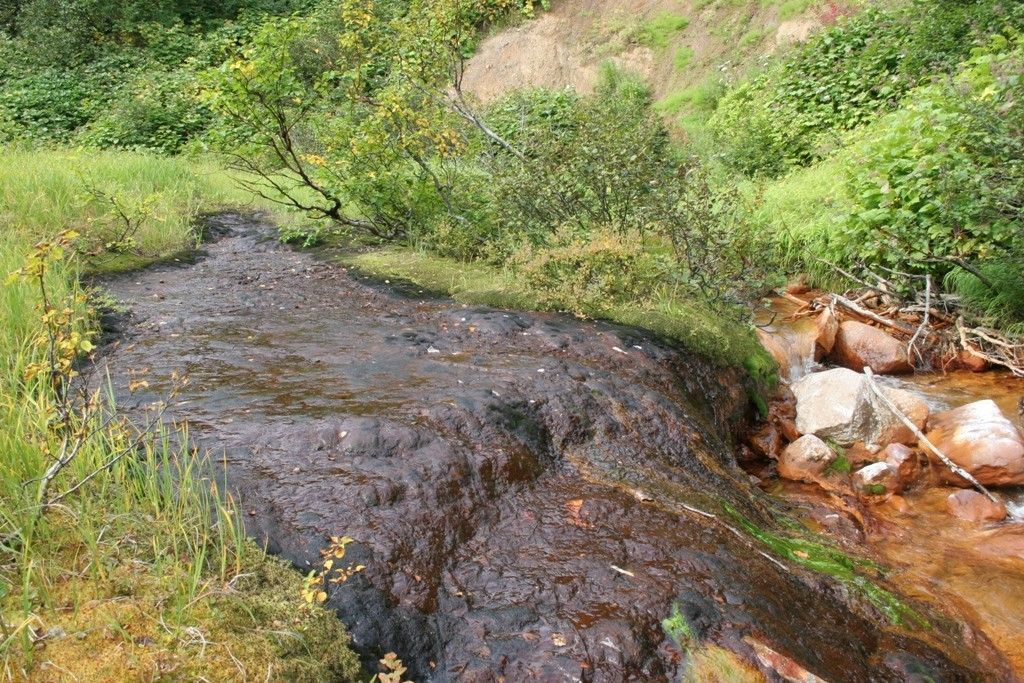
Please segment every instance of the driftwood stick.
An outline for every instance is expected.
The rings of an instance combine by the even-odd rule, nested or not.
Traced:
[[[931,296],[931,279],[929,274],[925,280],[926,283],[924,313],[922,321],[908,343],[907,350],[907,354],[908,358],[912,358],[912,352],[917,354],[919,359],[923,364],[924,359],[914,345],[923,332],[927,336],[927,330],[930,320]]]
[[[783,291],[777,291],[777,293],[780,297],[801,308],[801,309],[809,306],[811,302],[801,299],[787,292]]]
[[[864,371],[869,388],[892,413],[909,429],[916,435],[920,442],[927,446],[953,473],[967,481],[992,502],[997,504],[1001,502],[969,473],[955,463],[931,442],[927,437],[881,390],[877,385],[874,379],[874,374],[869,367],[865,367]]]
[[[828,266],[849,280],[857,283],[875,292],[879,295],[888,296],[890,293],[884,289],[873,286],[864,280],[825,259],[817,258],[816,260]]]
[[[835,303],[837,303],[858,315],[869,319],[880,324],[898,331],[905,334],[912,334],[914,330],[902,324],[878,315],[871,311],[864,308],[844,297],[833,293],[832,297]]]

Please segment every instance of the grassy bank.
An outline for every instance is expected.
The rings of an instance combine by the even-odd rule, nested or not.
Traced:
[[[462,303],[526,310],[571,310],[586,316],[644,328],[680,343],[686,348],[724,365],[748,368],[770,368],[774,366],[748,327],[703,307],[692,298],[672,295],[670,291],[655,294],[648,301],[611,300],[598,307],[575,300],[559,300],[530,286],[529,282],[512,271],[480,262],[466,262],[443,257],[427,251],[397,247],[389,247],[373,251],[342,256],[343,263],[380,278],[404,279],[432,292],[443,293]]]
[[[343,680],[354,677],[357,665],[340,622],[330,613],[302,601],[303,578],[247,541],[230,500],[217,490],[204,457],[174,448],[168,435],[157,430],[141,435],[103,410],[81,415],[72,434],[60,427],[58,389],[32,366],[47,361],[46,335],[56,328],[45,320],[40,307],[43,291],[55,312],[67,309],[68,329],[87,341],[94,324],[79,277],[84,269],[111,269],[165,257],[195,243],[194,223],[201,212],[244,200],[213,164],[132,154],[35,150],[0,152],[0,270],[6,275],[41,253],[32,246],[70,229],[80,233],[73,243],[89,255],[50,254],[41,283],[33,277],[11,279],[3,288],[0,303],[0,485],[0,678],[18,680],[208,679]],[[38,480],[71,441],[77,454],[52,482],[45,498],[52,503],[43,512]],[[117,242],[125,216],[138,224],[127,239]]]

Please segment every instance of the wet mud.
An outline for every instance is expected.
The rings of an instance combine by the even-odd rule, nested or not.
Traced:
[[[560,316],[467,308],[443,299],[413,298],[359,277],[313,253],[294,251],[275,242],[273,228],[250,218],[226,215],[209,219],[213,237],[194,264],[163,265],[101,283],[130,309],[105,359],[124,405],[162,401],[180,374],[189,378],[167,415],[188,426],[190,439],[216,461],[242,508],[250,533],[301,568],[315,567],[330,536],[352,536],[344,562],[367,567],[330,591],[330,600],[367,662],[388,651],[398,652],[415,680],[654,681],[677,677],[685,654],[660,625],[677,604],[696,641],[718,643],[755,662],[751,637],[829,681],[1006,679],[1006,665],[982,636],[965,641],[960,627],[938,615],[924,634],[894,627],[848,590],[828,578],[771,560],[756,541],[734,530],[722,503],[765,525],[772,503],[737,466],[730,443],[747,418],[747,398],[738,376],[635,330]],[[129,392],[129,377],[149,383]]]

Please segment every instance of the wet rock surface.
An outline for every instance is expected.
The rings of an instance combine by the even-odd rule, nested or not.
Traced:
[[[866,324],[855,321],[844,321],[839,327],[834,346],[830,353],[830,359],[837,364],[858,372],[862,371],[864,367],[869,367],[875,372],[881,374],[895,374],[912,372],[913,368],[908,359],[905,345],[884,331]]]
[[[985,642],[960,643],[957,628],[938,626],[921,639],[891,626],[829,580],[767,559],[756,542],[732,529],[721,511],[723,501],[757,520],[767,503],[737,468],[727,442],[740,422],[746,399],[737,377],[631,330],[556,316],[470,309],[442,300],[413,300],[373,287],[309,253],[296,253],[272,241],[272,229],[234,215],[211,220],[216,239],[194,266],[163,266],[103,283],[133,309],[122,338],[106,357],[124,405],[164,400],[178,372],[190,378],[168,416],[189,423],[191,439],[224,465],[227,481],[246,513],[250,532],[300,567],[312,566],[332,534],[354,537],[345,560],[367,568],[331,592],[331,600],[367,660],[393,649],[407,662],[414,680],[663,680],[676,675],[680,658],[667,641],[660,624],[676,603],[697,637],[724,645],[756,661],[747,636],[829,681],[902,680],[908,670],[939,680],[964,680],[1001,663],[978,659]],[[149,384],[127,397],[129,370]],[[716,512],[715,519],[691,511],[694,507]]]
[[[982,400],[937,414],[929,422],[928,439],[948,457],[971,474],[982,484],[999,486],[1024,484],[1024,434],[1006,417],[993,400]],[[970,485],[952,472],[945,471],[943,476],[951,483],[963,486]],[[927,444],[922,444],[922,449],[931,454]]]
[[[796,428],[802,433],[815,435],[823,439],[832,439],[844,446],[858,442],[879,445],[896,442],[916,445],[917,437],[870,389],[864,375],[845,368],[836,368],[804,376],[792,386],[797,402]],[[920,429],[924,427],[929,415],[929,408],[923,400],[909,392],[890,387],[883,387],[881,391]]]

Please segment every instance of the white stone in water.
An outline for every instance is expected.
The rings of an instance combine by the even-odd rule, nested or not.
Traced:
[[[803,434],[813,434],[823,439],[831,439],[842,445],[848,445],[858,441],[871,445],[887,445],[894,442],[916,444],[916,436],[872,392],[864,375],[845,368],[836,368],[806,376],[793,384],[792,389],[797,401],[796,428]],[[893,388],[882,388],[889,399],[920,428],[924,426],[929,414],[927,403],[909,392]]]

